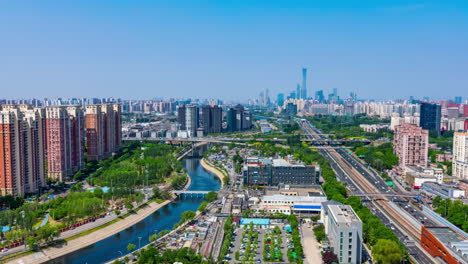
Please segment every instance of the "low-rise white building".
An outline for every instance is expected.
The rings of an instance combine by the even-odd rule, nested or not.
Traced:
[[[455,186],[450,186],[450,185],[434,183],[430,182],[427,182],[422,185],[422,191],[423,191],[428,194],[435,196],[439,196],[445,199],[452,199],[463,198],[465,195],[465,191]]]

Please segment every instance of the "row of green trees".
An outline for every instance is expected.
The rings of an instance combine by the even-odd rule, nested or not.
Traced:
[[[220,254],[217,261],[221,262],[228,253],[229,251],[230,245],[233,239],[233,235],[234,229],[233,220],[232,216],[229,216],[226,220],[223,227],[224,231],[224,235],[223,244],[222,243]]]
[[[363,114],[358,115],[348,116],[341,116],[319,115],[307,118],[312,124],[320,129],[325,133],[333,134],[332,137],[337,139],[357,137],[363,137],[371,139],[376,139],[384,137],[393,138],[393,133],[387,129],[382,129],[374,133],[366,132],[358,126],[361,124],[368,124],[389,123],[390,120],[383,120],[375,118],[370,118]]]
[[[362,157],[370,165],[374,168],[380,171],[384,169],[391,169],[398,164],[398,158],[393,152],[393,148],[392,143],[387,143],[377,146],[367,146],[357,147],[355,150],[356,155]]]
[[[452,223],[462,229],[466,232],[468,232],[468,205],[465,204],[460,200],[443,199],[439,196],[437,196],[432,200],[432,205],[435,209],[435,211]]]
[[[289,215],[288,218],[287,218],[293,231],[292,232],[291,234],[294,247],[294,251],[296,254],[296,259],[293,258],[291,250],[288,250],[288,258],[290,261],[294,261],[299,264],[303,264],[303,254],[304,254],[300,236],[298,228],[299,228],[299,224],[295,215]]]

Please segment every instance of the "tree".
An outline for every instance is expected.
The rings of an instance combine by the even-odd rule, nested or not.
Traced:
[[[324,225],[319,225],[313,228],[314,234],[318,242],[322,242],[326,237]]]
[[[152,234],[154,235],[149,236],[149,241],[152,242],[153,242],[157,239],[157,235],[156,234]]]
[[[78,192],[83,191],[83,184],[80,182],[76,184],[71,187],[71,192]]]
[[[125,203],[125,207],[130,211],[134,208],[133,204],[129,201],[126,201]]]
[[[121,213],[121,211],[119,210],[115,210],[114,212],[118,217]]]
[[[127,246],[127,250],[131,252],[134,250],[135,250],[136,246],[135,244],[129,243]]]
[[[154,186],[152,190],[153,190],[153,197],[156,198],[161,198],[161,192],[158,186]]]
[[[372,255],[376,262],[380,264],[399,264],[403,257],[403,254],[400,248],[396,242],[390,240],[384,239],[379,239],[372,249]]]
[[[30,236],[26,238],[26,243],[28,247],[32,250],[36,250],[38,247],[38,242],[36,238],[37,237],[32,236]]]
[[[210,191],[206,196],[205,200],[209,202],[212,202],[216,200],[217,198],[217,192],[213,191]]]
[[[201,212],[205,211],[207,207],[208,203],[205,201],[201,203],[197,210]]]
[[[322,259],[325,264],[339,263],[338,262],[338,256],[331,251],[325,251],[322,255]]]

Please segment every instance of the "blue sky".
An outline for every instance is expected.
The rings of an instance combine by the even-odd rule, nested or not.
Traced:
[[[139,1],[102,0],[95,1],[0,0],[0,98],[110,96],[126,98],[185,97],[213,97],[225,99],[244,99],[256,97],[263,89],[270,89],[272,94],[291,91],[301,80],[301,67],[307,67],[309,71],[308,88],[310,94],[321,88],[328,94],[335,86],[344,97],[354,90],[362,98],[388,99],[415,96],[437,98],[451,98],[457,95],[468,96],[468,2],[455,0],[412,1],[388,0],[299,1],[295,0],[274,1],[270,0],[194,1],[173,0]]]

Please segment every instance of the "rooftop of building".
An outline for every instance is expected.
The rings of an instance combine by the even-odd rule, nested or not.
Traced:
[[[434,182],[425,182],[424,184],[423,182],[423,187],[426,186],[431,186],[439,188],[443,188],[441,187],[448,188],[454,190],[463,191],[462,189],[457,187],[456,185],[452,184],[441,184]]]
[[[468,254],[468,237],[461,234],[448,227],[427,227],[426,225],[425,229],[429,231],[433,235],[441,242],[446,245],[457,253],[461,253],[461,256]]]
[[[317,197],[326,196],[321,186],[319,185],[310,185],[306,187],[297,187],[289,185],[283,185],[276,188],[271,188],[265,189],[265,195],[274,195],[295,196],[307,196],[311,197],[313,196]]]
[[[356,222],[360,222],[361,221],[357,215],[354,211],[351,206],[347,205],[328,205],[329,210],[336,223],[341,226],[342,225],[346,225],[350,223]]]
[[[294,160],[292,156],[287,156],[289,157],[281,158],[270,158],[252,157],[248,157],[246,158],[246,162],[247,166],[251,166],[253,167],[258,166],[271,165],[274,167],[303,167],[310,166],[300,161]],[[316,164],[312,164],[311,166],[317,166]]]

